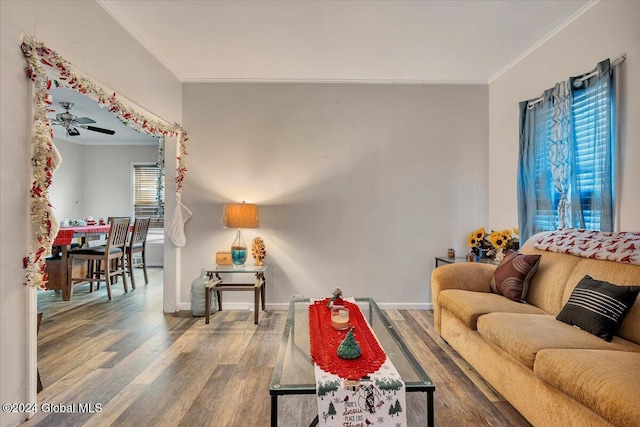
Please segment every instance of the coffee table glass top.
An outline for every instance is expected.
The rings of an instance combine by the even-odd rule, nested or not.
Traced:
[[[309,320],[309,299],[293,299],[290,305],[277,360],[274,369],[270,386],[270,394],[275,395],[298,394],[314,394],[316,385],[313,364],[310,354]],[[435,386],[429,377],[406,346],[404,342],[386,316],[372,298],[356,298],[356,303],[371,326],[382,347],[400,374],[405,383],[407,391],[435,391]]]

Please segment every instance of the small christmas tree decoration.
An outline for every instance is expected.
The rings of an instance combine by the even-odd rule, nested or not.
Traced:
[[[337,350],[337,354],[339,358],[346,359],[355,359],[361,356],[361,351],[360,347],[358,343],[355,339],[353,331],[353,326],[346,335],[344,339],[339,346]]]
[[[263,240],[259,237],[255,237],[252,242],[252,255],[256,260],[255,265],[259,266],[263,266],[264,264],[262,260],[266,257],[266,251],[265,246]]]

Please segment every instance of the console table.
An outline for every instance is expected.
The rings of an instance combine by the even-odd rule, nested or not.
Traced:
[[[264,274],[268,267],[267,265],[262,266],[248,265],[237,267],[230,265],[218,265],[214,267],[203,269],[210,279],[205,288],[205,323],[209,324],[210,320],[211,298],[212,292],[216,291],[218,299],[218,309],[222,311],[222,292],[227,291],[254,291],[254,323],[258,325],[260,299],[262,310],[265,310],[265,294],[266,282]],[[224,283],[219,274],[235,274],[237,273],[247,273],[254,274],[255,278],[254,283]]]
[[[461,263],[468,262],[466,257],[459,257],[451,258],[444,256],[440,257],[435,257],[435,266],[436,268],[442,265],[450,264],[455,263]],[[480,261],[473,261],[476,262],[485,263],[497,265],[500,264],[495,259],[489,258],[481,258]]]

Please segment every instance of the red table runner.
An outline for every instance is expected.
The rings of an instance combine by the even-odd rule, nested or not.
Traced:
[[[342,359],[337,356],[337,349],[349,330],[339,331],[334,329],[331,325],[331,311],[327,306],[329,299],[316,301],[309,306],[310,351],[313,362],[326,371],[346,379],[357,380],[378,370],[386,360],[386,356],[378,341],[357,305],[344,300],[344,306],[349,309],[349,325],[355,327],[354,336],[361,349],[361,357],[351,360]]]
[[[70,245],[76,233],[80,235],[85,237],[91,235],[99,235],[108,233],[111,225],[98,225],[96,226],[89,226],[60,228],[58,233],[53,243],[53,246],[57,246]]]

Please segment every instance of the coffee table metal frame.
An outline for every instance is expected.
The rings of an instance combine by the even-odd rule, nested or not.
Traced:
[[[271,427],[277,427],[278,419],[278,397],[289,395],[303,395],[316,394],[313,363],[309,351],[309,330],[307,322],[296,330],[296,313],[300,316],[306,316],[308,322],[308,310],[309,298],[291,300],[279,350],[270,385],[271,407]],[[372,298],[354,298],[374,331],[387,355],[391,360],[405,382],[406,392],[423,392],[427,393],[428,408],[427,423],[430,427],[434,425],[434,397],[435,385],[408,348],[385,314],[378,306]],[[304,377],[304,381],[291,381],[292,377]],[[310,425],[317,425],[317,418]],[[304,321],[304,317],[299,317],[299,321]]]

